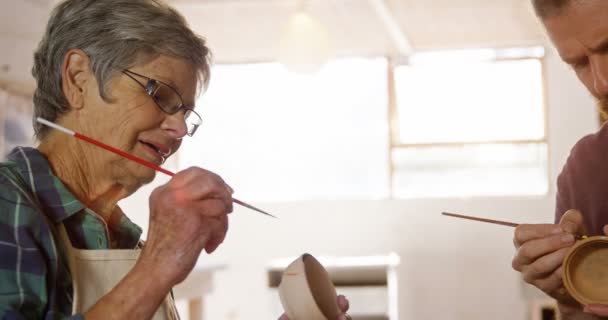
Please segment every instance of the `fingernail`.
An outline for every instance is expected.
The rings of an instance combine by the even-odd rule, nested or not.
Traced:
[[[229,192],[232,194],[234,193],[234,191],[227,183],[226,186]]]
[[[557,226],[550,232],[553,234],[558,234],[563,232],[563,230],[561,226]]]
[[[565,243],[571,243],[575,240],[573,235],[569,233],[567,233],[561,237],[562,242]]]

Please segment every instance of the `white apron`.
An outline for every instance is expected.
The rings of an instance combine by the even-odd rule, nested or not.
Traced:
[[[73,314],[79,313],[83,313],[92,307],[97,301],[114,288],[117,283],[132,269],[139,256],[141,250],[137,249],[120,249],[86,250],[77,249],[73,247],[63,224],[59,227],[61,242],[62,242],[67,254],[73,285]],[[174,302],[169,293],[152,318],[154,320],[178,320],[179,318]]]

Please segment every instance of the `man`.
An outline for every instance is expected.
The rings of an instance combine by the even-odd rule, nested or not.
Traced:
[[[513,260],[513,268],[522,273],[525,281],[537,287],[557,300],[563,320],[608,319],[608,306],[592,305],[583,306],[574,300],[564,287],[561,277],[563,259],[575,241],[574,235],[582,234],[593,235],[608,235],[608,172],[604,167],[608,160],[608,126],[603,126],[599,131],[580,140],[573,149],[558,179],[557,185],[556,224],[522,225],[515,229],[514,242],[517,252]],[[562,59],[571,66],[580,80],[597,100],[601,112],[608,111],[608,0],[532,0],[536,12]]]

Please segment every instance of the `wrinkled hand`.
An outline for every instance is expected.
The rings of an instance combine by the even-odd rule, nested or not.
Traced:
[[[336,320],[351,320],[350,316],[346,314],[349,308],[349,303],[348,299],[344,296],[340,294],[337,298],[337,302],[338,306],[342,313]],[[286,314],[284,314],[277,320],[289,320],[289,319]]]
[[[562,262],[575,241],[574,235],[584,234],[583,219],[582,214],[576,210],[568,210],[562,217],[559,224],[522,224],[515,229],[514,242],[517,252],[512,261],[513,268],[522,273],[524,281],[533,285],[555,299],[561,304],[573,306],[578,305],[564,287],[562,279]]]
[[[228,215],[232,210],[232,191],[219,176],[209,171],[194,167],[179,172],[166,184],[155,189],[150,196],[150,218],[148,237],[137,264],[145,264],[155,272],[151,276],[157,276],[159,281],[165,281],[172,286],[184,280],[194,266],[203,248],[209,253],[213,252],[224,240],[228,227]]]

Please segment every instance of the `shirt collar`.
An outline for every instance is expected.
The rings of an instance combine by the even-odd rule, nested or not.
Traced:
[[[142,233],[142,229],[136,224],[132,222],[119,206],[115,207],[119,212],[120,216],[120,220],[118,224],[114,226],[110,226],[115,235],[115,239],[120,242],[116,245],[120,248],[135,248],[138,243]]]

